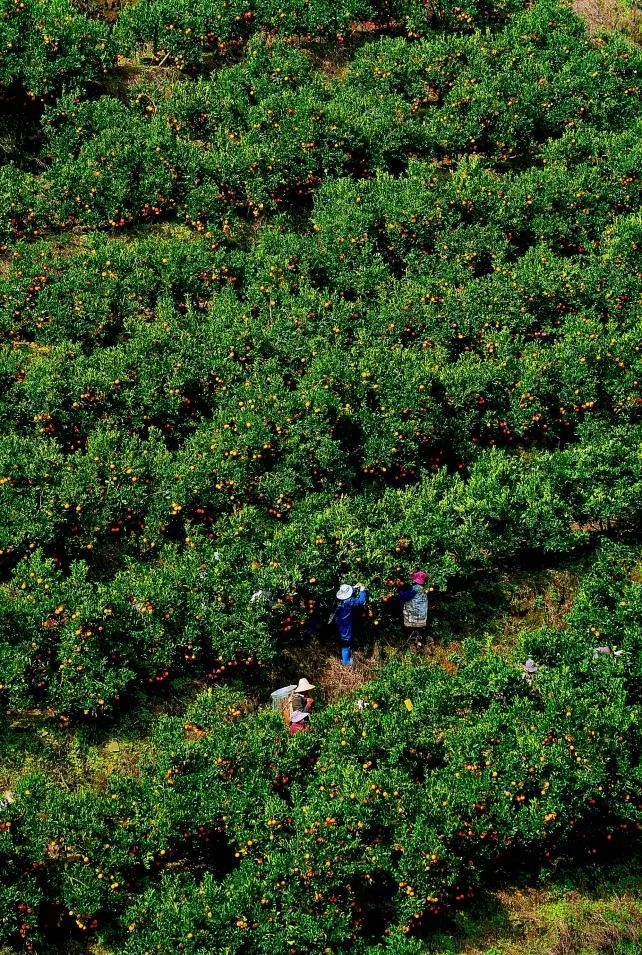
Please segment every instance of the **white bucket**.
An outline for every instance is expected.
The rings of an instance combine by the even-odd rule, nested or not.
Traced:
[[[288,698],[296,688],[295,684],[278,689],[271,693],[272,708],[277,711],[282,712],[286,703]]]

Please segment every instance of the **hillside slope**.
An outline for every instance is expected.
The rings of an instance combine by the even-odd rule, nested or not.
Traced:
[[[0,686],[3,802],[0,808],[0,944],[15,952],[222,953],[252,955],[493,950],[632,951],[640,927],[635,858],[642,803],[639,725],[641,694],[642,304],[642,56],[626,34],[593,35],[575,13],[555,0],[388,1],[138,0],[108,23],[61,0],[0,0]],[[303,670],[318,686],[311,732],[293,736],[266,704],[270,692]],[[431,608],[426,653],[411,654],[394,598],[399,583],[424,566]],[[344,678],[331,613],[340,581],[367,585],[369,602],[356,624],[356,669]],[[624,898],[581,901],[558,881],[598,862],[632,867]],[[525,912],[511,895],[506,933],[491,895],[523,886]],[[542,932],[515,930],[519,918],[540,919]],[[539,665],[532,681],[522,675],[527,656]]]

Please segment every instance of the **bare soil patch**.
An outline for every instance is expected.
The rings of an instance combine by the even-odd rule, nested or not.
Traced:
[[[586,22],[591,34],[596,35],[611,31],[623,32],[629,35],[636,44],[642,43],[642,11],[637,5],[628,3],[627,0],[573,0],[572,7],[575,13],[582,17]]]

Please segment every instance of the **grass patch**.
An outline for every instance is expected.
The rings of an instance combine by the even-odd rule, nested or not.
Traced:
[[[593,34],[601,34],[611,31],[623,33],[629,36],[634,43],[638,45],[642,43],[642,12],[638,6],[630,0],[573,0],[572,7],[575,13],[582,17],[588,23],[589,31]]]
[[[642,860],[637,856],[628,862],[612,867],[583,869],[557,875],[554,880],[535,887],[515,886],[493,893],[475,909],[456,916],[451,935],[436,936],[429,944],[429,951],[435,955],[560,955],[631,955],[642,952]]]

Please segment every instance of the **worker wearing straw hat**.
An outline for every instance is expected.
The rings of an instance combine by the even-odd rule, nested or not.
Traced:
[[[292,711],[297,711],[310,713],[314,704],[314,700],[306,694],[315,689],[315,685],[312,684],[304,677],[299,680],[297,685],[292,692],[291,701],[291,707]]]

